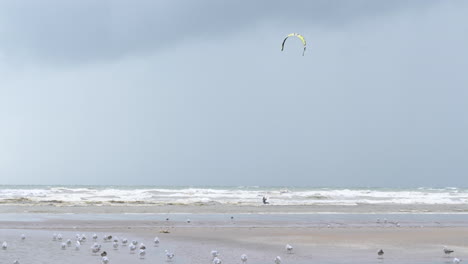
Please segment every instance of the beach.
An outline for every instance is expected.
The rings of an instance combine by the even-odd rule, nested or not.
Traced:
[[[16,259],[23,263],[101,263],[101,252],[106,250],[110,263],[166,263],[166,249],[176,255],[169,263],[212,263],[211,250],[217,250],[223,263],[242,263],[240,257],[243,253],[249,257],[247,263],[275,263],[274,259],[279,256],[284,263],[451,263],[454,257],[465,259],[468,255],[468,207],[465,202],[468,196],[468,190],[455,188],[433,189],[420,188],[409,190],[356,189],[256,188],[181,188],[130,187],[4,186],[0,191],[0,243],[7,242],[8,248],[0,251],[1,263],[12,263]],[[122,245],[122,238],[146,244],[145,257],[141,260],[137,253],[131,254],[128,245]],[[102,244],[100,254],[92,254],[91,247],[95,242]],[[81,245],[80,250],[75,250],[75,241],[84,235],[87,239]],[[262,195],[268,195],[270,204],[261,204]],[[69,239],[72,243],[70,247],[61,248],[61,243]],[[53,234],[63,235],[63,241],[53,241]],[[443,253],[444,246],[456,251],[448,255]],[[152,241],[159,236],[160,244],[156,247]],[[112,241],[104,241],[103,236],[113,236]],[[294,248],[288,253],[285,247],[288,243]],[[385,251],[381,258],[376,254],[381,249]],[[92,234],[97,234],[98,240],[92,241]],[[118,248],[112,247],[115,238]],[[27,239],[20,239],[23,233]]]
[[[438,214],[292,214],[190,214],[178,213],[154,214],[142,213],[120,214],[76,214],[72,212],[65,214],[3,214],[0,223],[0,239],[9,243],[8,249],[0,251],[5,263],[12,263],[16,258],[22,263],[100,263],[102,257],[91,254],[92,234],[98,234],[98,241],[107,252],[111,263],[126,263],[138,261],[142,263],[165,263],[165,249],[174,252],[176,256],[171,263],[211,263],[211,250],[218,250],[223,263],[241,263],[240,258],[241,254],[248,254],[248,263],[273,263],[275,256],[280,256],[283,263],[379,263],[384,261],[394,263],[448,263],[455,257],[463,258],[468,255],[468,215]],[[130,241],[134,239],[147,246],[147,253],[144,259],[139,259],[137,254],[130,254],[128,247],[121,246],[115,251],[110,243],[102,240],[105,234],[120,238],[126,237]],[[74,241],[76,234],[85,234],[88,239],[77,252],[73,245],[62,250],[58,241],[52,241],[52,235],[61,233],[65,240],[70,239]],[[455,250],[451,257],[443,255],[443,245]],[[285,244],[291,244],[294,248],[292,254],[286,253]],[[376,252],[384,248],[385,254],[383,259],[378,259]],[[158,247],[153,246],[153,240],[157,236],[161,241]],[[25,234],[27,238],[22,242],[20,234]]]

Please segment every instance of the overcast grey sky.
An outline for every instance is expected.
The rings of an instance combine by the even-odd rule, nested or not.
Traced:
[[[0,184],[266,185],[325,186],[468,186],[468,1],[390,1],[362,0],[234,1],[196,0],[192,1],[70,0],[1,0],[0,5]],[[303,58],[300,40],[289,39],[284,52],[280,51],[284,35],[297,31],[307,38],[308,48]]]

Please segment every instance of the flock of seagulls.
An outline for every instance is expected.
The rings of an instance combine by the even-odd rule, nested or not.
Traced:
[[[90,248],[92,255],[99,256],[101,257],[101,264],[109,264],[110,262],[107,251],[102,251],[102,245],[96,241],[98,240],[98,234],[93,234],[92,237],[94,243]],[[142,242],[140,243],[136,240],[132,240],[128,247],[130,255],[138,252],[139,259],[144,259],[146,255],[146,245]],[[112,249],[117,250],[121,247],[126,247],[128,243],[128,238],[122,238],[120,239],[111,235],[105,235],[103,238],[103,243],[112,242]],[[72,239],[67,239],[65,243],[61,234],[54,234],[52,236],[52,240],[60,242],[60,247],[63,251],[72,246]],[[84,234],[76,234],[75,239],[75,250],[80,250],[83,243],[85,243],[87,239]],[[221,264],[223,263],[220,257],[220,253],[216,250],[211,250],[212,264]],[[166,249],[165,251],[166,261],[169,262],[173,261],[175,254]],[[455,251],[444,246],[443,249],[445,256],[449,257]],[[285,247],[286,253],[291,254],[293,253],[293,246],[286,244]],[[240,259],[243,264],[247,263],[248,258],[246,254],[241,254]],[[159,247],[160,243],[159,237],[155,237],[153,241],[154,247]],[[276,256],[276,258],[272,261],[276,264],[281,264],[282,260],[280,256]],[[377,253],[379,259],[383,259],[384,253],[383,249],[380,249]],[[8,250],[8,244],[5,240],[0,247],[4,250]],[[462,260],[456,257],[452,259],[452,263],[459,264]],[[25,234],[20,235],[23,242],[26,238]],[[20,264],[19,260],[15,260],[12,264]],[[385,218],[384,220],[385,224],[387,222]]]

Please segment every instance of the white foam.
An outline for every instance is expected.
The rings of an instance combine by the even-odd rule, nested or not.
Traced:
[[[262,198],[265,194],[274,205],[347,205],[351,206],[361,204],[422,204],[455,205],[468,203],[468,190],[456,188],[421,188],[396,190],[374,189],[341,189],[319,188],[253,188],[249,187],[225,188],[159,188],[150,187],[146,188],[90,187],[45,187],[23,188],[19,187],[11,188],[4,186],[0,188],[0,204],[54,203],[77,204],[81,205],[96,204],[125,205],[158,204],[207,204],[211,203],[245,205],[259,205]]]

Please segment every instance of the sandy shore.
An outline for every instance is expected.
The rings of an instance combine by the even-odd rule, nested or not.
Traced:
[[[454,256],[462,258],[468,257],[468,221],[464,221],[464,216],[455,217],[445,216],[439,226],[426,226],[431,220],[425,221],[424,215],[398,226],[390,222],[394,220],[404,220],[406,215],[397,215],[398,219],[388,219],[387,223],[376,224],[355,216],[341,217],[338,224],[326,224],[338,216],[328,215],[325,221],[320,219],[317,225],[296,226],[293,222],[298,220],[294,215],[286,216],[267,215],[256,221],[256,215],[245,216],[232,214],[234,219],[224,215],[207,216],[192,219],[190,223],[185,222],[187,215],[169,214],[170,220],[162,219],[162,214],[151,220],[141,220],[138,214],[118,220],[102,220],[99,215],[85,215],[75,214],[71,219],[64,215],[56,215],[50,218],[35,219],[29,214],[8,215],[9,221],[0,221],[0,239],[8,242],[10,246],[7,250],[0,250],[0,255],[6,263],[11,263],[17,258],[23,263],[100,263],[100,257],[92,255],[89,249],[93,241],[88,241],[79,252],[72,247],[61,251],[59,242],[51,240],[53,233],[62,233],[65,240],[69,238],[74,240],[76,233],[84,234],[90,239],[94,232],[101,237],[105,234],[139,240],[148,246],[146,259],[139,260],[137,255],[129,254],[128,248],[120,246],[118,250],[112,250],[112,243],[102,243],[103,249],[107,251],[112,263],[161,263],[165,261],[164,248],[177,253],[173,263],[211,263],[210,251],[214,249],[219,251],[224,263],[241,263],[240,255],[246,253],[249,257],[248,263],[273,263],[275,256],[281,256],[284,263],[379,263],[384,261],[388,263],[446,263],[453,258],[444,256],[441,248],[445,245],[455,250]],[[287,254],[284,247],[287,242],[294,246],[294,254]],[[377,259],[376,252],[382,248],[385,252],[385,259]],[[152,246],[154,236],[160,237],[161,243],[159,247]],[[24,233],[28,238],[22,242],[19,236]],[[163,229],[170,233],[160,233]],[[318,220],[312,217],[311,222]],[[264,221],[265,217],[272,220]]]
[[[6,204],[0,205],[0,213],[69,213],[71,212],[79,214],[96,213],[111,213],[115,214],[126,213],[227,213],[231,214],[242,213],[327,213],[331,212],[336,213],[431,213],[468,213],[468,205],[454,205],[442,204],[426,205],[416,204],[406,205],[384,204],[373,205],[371,204],[363,204],[355,206],[334,205],[294,206],[272,205],[261,205],[257,206],[239,205],[202,204],[198,205],[110,205],[102,204],[86,206],[59,204],[50,203],[52,204]]]

